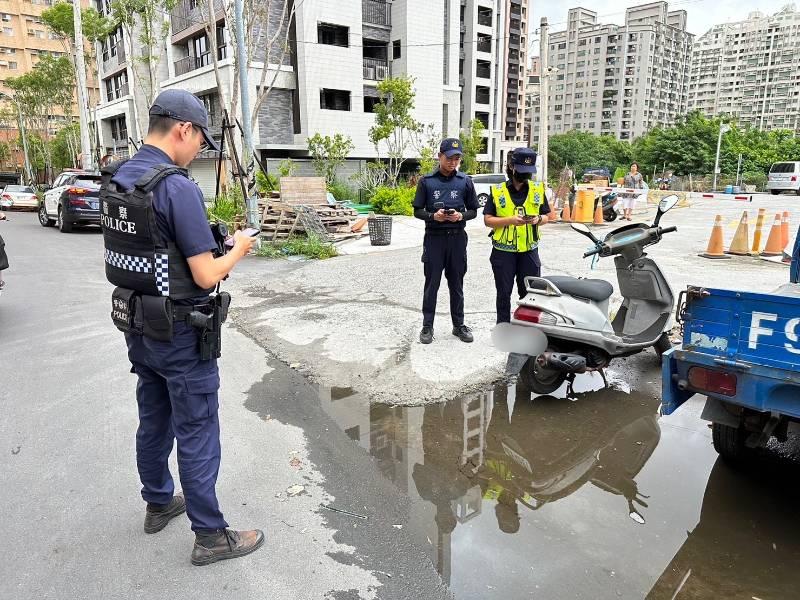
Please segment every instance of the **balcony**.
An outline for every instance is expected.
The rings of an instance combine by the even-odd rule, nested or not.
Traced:
[[[486,79],[491,79],[491,67],[489,63],[482,64],[480,63],[484,61],[480,61],[476,67],[476,77]]]
[[[362,21],[367,24],[387,27],[391,27],[391,5],[384,0],[362,0]]]
[[[103,54],[102,70],[105,74],[126,63],[126,54],[124,45],[121,43],[115,47],[116,54],[107,58]]]
[[[492,45],[491,38],[483,36],[479,36],[476,45],[476,50],[479,52],[491,53],[492,49]],[[516,63],[519,64],[518,58]]]
[[[372,81],[381,81],[387,79],[390,73],[388,60],[363,57],[363,75],[364,79]]]
[[[174,63],[175,72],[175,76],[180,76],[208,65],[212,64],[210,52],[199,56],[188,56],[179,60]]]
[[[478,15],[477,19],[478,25],[490,27],[494,26],[493,25],[493,10],[482,7],[478,7]]]
[[[189,0],[182,0],[171,10],[170,17],[172,28],[172,34],[175,35],[193,26],[203,23],[203,16],[196,2]],[[215,14],[224,10],[224,8],[222,0],[214,0],[214,6]]]

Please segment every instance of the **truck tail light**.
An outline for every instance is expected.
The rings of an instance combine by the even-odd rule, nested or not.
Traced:
[[[524,306],[519,306],[514,313],[514,319],[526,322],[547,325],[555,325],[557,322],[557,318],[552,314],[545,311]]]
[[[690,368],[688,372],[688,378],[689,384],[694,390],[716,393],[731,397],[736,395],[737,383],[737,378],[735,374],[726,372],[717,371],[696,366]]]

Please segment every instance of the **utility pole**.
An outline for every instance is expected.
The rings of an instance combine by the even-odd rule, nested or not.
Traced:
[[[251,131],[249,126],[251,119],[249,91],[249,80],[247,70],[247,53],[244,35],[243,0],[234,0],[236,39],[237,37],[238,67],[238,75],[241,100],[242,122],[246,125],[243,129],[243,159],[240,168],[248,169],[253,148]],[[245,186],[245,199],[247,210],[247,217],[248,225],[252,227],[257,226],[257,200],[255,196],[250,197],[247,193],[247,186]]]
[[[722,138],[723,134],[729,130],[730,126],[726,124],[721,124],[719,131],[714,170],[712,192],[717,190],[717,178],[720,170],[719,167],[719,160],[721,145]]]
[[[547,187],[549,142],[548,137],[549,107],[549,79],[550,75],[549,62],[549,55],[548,22],[547,17],[542,17],[540,23],[540,54],[541,70],[540,79],[540,121],[539,144],[539,153],[542,158],[541,180]]]
[[[86,87],[86,70],[83,47],[81,4],[79,0],[73,0],[74,34],[74,42],[77,77],[77,98],[79,113],[82,165],[83,170],[91,170],[92,164],[91,147],[89,133],[87,92]]]

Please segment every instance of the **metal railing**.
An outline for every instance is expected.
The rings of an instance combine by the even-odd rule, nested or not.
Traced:
[[[189,28],[194,25],[203,23],[203,13],[196,3],[193,8],[190,0],[181,0],[170,13],[170,17],[173,35],[181,32]],[[215,14],[224,10],[224,8],[222,0],[214,0],[213,6]]]
[[[381,81],[388,78],[390,74],[389,64],[387,60],[364,57],[363,60],[363,75],[364,79],[376,81]]]
[[[174,62],[175,76],[179,76],[208,65],[212,63],[212,59],[210,57],[210,52],[197,57],[193,56],[188,56]]]
[[[384,0],[362,0],[362,21],[372,25],[387,26],[391,26],[391,5]]]

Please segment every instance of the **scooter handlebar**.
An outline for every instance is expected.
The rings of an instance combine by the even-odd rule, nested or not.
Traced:
[[[584,253],[583,257],[586,258],[600,253],[601,252],[601,248],[594,248],[596,249]]]
[[[669,226],[671,227],[660,228],[660,233],[662,234],[667,233],[674,232],[678,231],[676,226]]]

